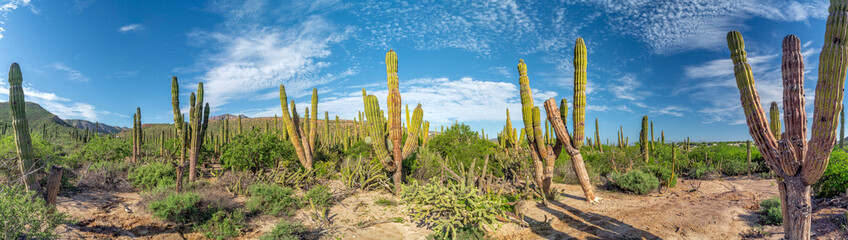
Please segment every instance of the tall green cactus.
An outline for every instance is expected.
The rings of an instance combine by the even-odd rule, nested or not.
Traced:
[[[310,123],[309,131],[310,129],[309,136],[309,142],[310,150],[316,146],[316,141],[318,129],[317,122],[318,97],[318,93],[317,88],[313,87],[312,91],[311,106],[311,115],[309,119],[309,125]]]
[[[585,95],[587,56],[585,45],[582,38],[578,38],[575,44],[574,53],[574,65],[575,69],[574,84],[574,96],[575,100],[573,112],[573,117],[575,129],[573,137],[568,131],[564,119],[568,118],[567,100],[562,99],[559,108],[554,98],[546,100],[544,104],[548,121],[552,126],[558,142],[554,148],[542,141],[539,108],[533,105],[532,91],[529,85],[529,79],[527,75],[527,67],[523,60],[519,61],[518,68],[523,120],[525,124],[525,130],[531,157],[534,163],[536,184],[542,190],[543,198],[546,204],[548,197],[552,197],[551,185],[552,181],[555,161],[559,157],[560,151],[565,150],[571,157],[573,169],[584,192],[587,201],[595,202],[599,199],[594,196],[594,191],[588,176],[580,149],[582,145],[585,114]]]
[[[775,139],[780,141],[782,129],[781,127],[780,116],[779,108],[777,103],[773,101],[770,106],[770,110],[769,114],[770,120],[770,130]]]
[[[133,121],[134,119],[132,132],[133,134],[132,145],[132,156],[131,158],[132,162],[138,162],[141,154],[142,145],[143,137],[140,107],[137,107],[137,112],[133,115]]]
[[[32,192],[37,192],[40,190],[39,179],[35,171],[34,152],[30,135],[26,112],[25,110],[26,106],[25,98],[22,86],[23,79],[20,67],[17,63],[12,63],[8,74],[9,90],[9,99],[12,118],[12,126],[14,133],[17,153],[19,160],[19,166],[21,173],[25,180],[24,183],[26,190]]]
[[[844,143],[845,135],[844,137],[845,131],[845,121],[844,119],[845,115],[844,104],[841,111],[840,120],[841,125],[840,129],[839,146],[840,149],[844,148]]]
[[[185,157],[186,159],[186,150],[188,146],[188,125],[184,120],[185,116],[181,113],[179,97],[179,86],[177,77],[175,75],[172,79],[171,91],[172,95],[172,108],[174,116],[174,124],[178,139],[179,159],[178,161],[173,163],[176,169],[176,191],[177,193],[181,192],[182,188],[183,170],[186,164]]]
[[[642,119],[642,128],[640,132],[640,148],[642,156],[643,162],[648,163],[650,160],[650,153],[648,135],[649,128],[648,117],[647,115],[644,115]]]
[[[826,27],[824,44],[819,55],[819,65],[814,104],[813,118],[810,141],[806,140],[806,117],[804,93],[804,64],[800,49],[800,39],[793,35],[785,36],[783,43],[783,55],[781,67],[784,91],[783,103],[785,132],[780,140],[772,130],[762,108],[757,90],[755,86],[751,67],[747,62],[747,55],[741,33],[734,31],[727,34],[727,42],[730,50],[741,101],[751,135],[768,166],[780,177],[778,188],[780,193],[785,239],[810,239],[812,213],[811,192],[810,186],[820,179],[828,163],[830,154],[835,143],[837,123],[842,106],[844,85],[848,63],[845,56],[848,55],[848,27],[848,0],[832,0]]]
[[[387,52],[385,60],[387,72],[388,95],[387,100],[388,114],[388,118],[384,118],[377,99],[375,95],[367,95],[363,88],[363,98],[368,125],[368,130],[370,142],[375,151],[377,157],[383,165],[389,172],[393,172],[393,180],[395,184],[395,193],[400,195],[402,176],[402,161],[410,156],[416,148],[418,138],[415,137],[420,129],[423,116],[423,111],[419,103],[413,113],[412,120],[408,128],[411,132],[405,143],[402,143],[403,130],[401,124],[401,96],[399,90],[399,82],[397,73],[398,69],[398,61],[396,53],[392,50]]]
[[[595,146],[602,154],[603,152],[603,150],[602,145],[600,140],[599,129],[599,125],[597,117],[595,120],[595,137],[594,135],[595,141]]]
[[[281,84],[279,96],[281,104],[283,124],[286,126],[286,130],[290,141],[294,147],[299,160],[302,166],[308,170],[312,170],[313,162],[313,147],[310,143],[309,137],[300,122],[296,107],[294,100],[290,100],[291,108],[291,112],[289,112],[287,95],[286,94],[284,85]],[[312,98],[315,99],[317,105],[317,97]],[[317,91],[313,91],[314,94]]]
[[[190,119],[189,137],[191,141],[189,161],[189,182],[193,182],[196,180],[197,162],[204,142],[206,131],[208,127],[209,109],[208,102],[204,107],[204,92],[203,83],[199,81],[196,94],[196,99],[189,102],[191,103],[190,110]],[[191,96],[195,96],[194,92]]]

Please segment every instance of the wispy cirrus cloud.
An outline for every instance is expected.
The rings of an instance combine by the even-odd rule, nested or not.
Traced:
[[[51,68],[55,70],[62,71],[66,73],[68,79],[78,81],[88,82],[90,79],[80,72],[70,67],[63,63],[59,62],[54,63],[46,66],[46,67]]]
[[[138,23],[133,23],[135,24],[130,24],[119,27],[117,31],[121,33],[127,33],[132,32],[139,31],[143,29],[143,27],[142,25]]]
[[[210,105],[216,107],[241,99],[256,100],[267,99],[268,94],[254,94],[263,91],[274,91],[281,83],[297,96],[305,94],[307,89],[353,75],[357,71],[355,65],[339,72],[327,72],[328,68],[335,64],[325,59],[333,55],[332,46],[349,38],[353,31],[352,27],[339,26],[320,14],[309,14],[312,8],[319,8],[327,2],[307,4],[298,2],[295,7],[287,6],[286,10],[301,9],[290,13],[303,17],[290,25],[278,24],[277,20],[288,21],[279,19],[268,23],[269,13],[277,13],[271,2],[254,0],[243,3],[229,3],[212,6],[213,10],[221,12],[228,19],[215,31],[194,31],[189,35],[193,42],[198,42],[205,46],[212,45],[220,51],[207,54],[197,60],[196,67],[203,73],[199,80],[204,81]],[[293,16],[287,15],[279,18],[289,18]]]
[[[0,39],[2,39],[5,31],[3,27],[6,23],[8,19],[8,14],[21,7],[29,7],[30,11],[34,13],[38,13],[35,7],[30,4],[31,0],[6,0],[4,1],[0,1],[0,17]]]

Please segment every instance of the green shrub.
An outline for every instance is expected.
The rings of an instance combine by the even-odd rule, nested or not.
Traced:
[[[448,128],[442,133],[435,136],[428,141],[427,148],[441,154],[442,159],[450,157],[467,166],[470,164],[473,159],[478,159],[478,163],[484,159],[485,155],[492,154],[496,146],[493,142],[480,138],[478,133],[471,130],[470,126],[461,123],[455,124]],[[452,169],[457,169],[455,163],[447,165]]]
[[[201,222],[205,219],[204,212],[201,205],[201,197],[194,193],[186,192],[187,193],[173,194],[168,196],[162,200],[151,202],[148,208],[154,213],[152,214],[160,219],[182,224],[187,223],[196,223]]]
[[[721,172],[726,175],[730,176],[734,176],[743,175],[747,174],[748,168],[747,160],[730,160],[728,161],[723,161],[721,167]],[[752,170],[754,170],[753,165],[752,163]]]
[[[250,196],[246,205],[247,211],[257,211],[272,215],[280,215],[278,214],[292,215],[295,209],[299,208],[301,204],[300,200],[293,195],[293,191],[291,188],[278,186],[273,184],[257,184],[250,187]]]
[[[625,174],[613,174],[612,179],[616,186],[624,190],[636,193],[637,194],[646,194],[655,189],[659,186],[659,180],[654,175],[637,170],[633,170]]]
[[[239,212],[229,213],[225,211],[218,211],[211,216],[213,217],[200,227],[204,234],[208,238],[221,240],[233,238],[239,235],[239,230],[244,228],[245,215]]]
[[[836,150],[831,153],[828,165],[820,180],[813,185],[813,189],[818,197],[832,197],[845,192],[848,187],[848,154],[841,150]]]
[[[66,219],[67,216],[60,212],[48,213],[53,207],[49,205],[40,197],[33,197],[33,193],[27,193],[19,187],[14,187],[2,186],[0,189],[0,239],[57,239],[60,237],[55,235],[54,230],[60,225],[68,222]]]
[[[774,197],[763,200],[760,204],[760,208],[759,213],[761,217],[761,223],[765,225],[781,225],[783,220],[780,206],[781,202],[777,197]]]
[[[299,165],[293,145],[288,141],[280,141],[278,135],[271,133],[262,133],[258,131],[247,131],[237,135],[228,143],[224,147],[221,159],[223,167],[238,170],[245,170],[256,171],[273,167],[286,167]]]
[[[305,196],[306,200],[311,202],[315,207],[326,207],[331,205],[332,195],[329,188],[323,185],[317,185],[306,192]]]
[[[489,239],[485,231],[478,228],[469,227],[467,228],[461,228],[457,230],[455,239],[470,240],[487,240]],[[427,240],[432,240],[443,239],[435,234],[431,234],[426,237]]]
[[[391,199],[385,198],[381,198],[376,201],[375,202],[376,205],[381,206],[396,206],[398,203],[395,201]]]
[[[303,234],[305,234],[308,230],[300,224],[296,223],[290,223],[284,220],[282,220],[276,225],[272,231],[267,233],[260,238],[262,240],[299,240]]]
[[[453,182],[443,183],[434,178],[427,185],[419,186],[417,181],[407,186],[403,185],[402,197],[403,201],[409,203],[409,210],[413,221],[418,221],[422,225],[432,229],[436,239],[446,239],[457,238],[457,232],[463,229],[475,228],[482,231],[484,226],[494,227],[496,216],[500,215],[500,203],[496,197],[492,198],[478,193],[478,188]]]
[[[130,172],[127,177],[134,187],[146,190],[155,188],[161,186],[169,186],[175,184],[176,172],[173,166],[168,164],[162,163],[154,162],[146,164],[137,167]]]
[[[711,175],[715,173],[715,169],[711,167],[703,165],[700,165],[693,168],[691,168],[688,174],[690,178],[695,179],[706,179],[710,177]]]
[[[674,188],[676,186],[677,178],[675,174],[673,174],[671,169],[657,164],[653,164],[655,165],[650,165],[646,167],[646,171],[654,175],[659,180],[662,185],[670,188]]]
[[[118,161],[124,161],[131,153],[131,141],[117,138],[99,137],[93,138],[78,151],[72,153],[69,157],[71,159],[76,159],[82,162]]]

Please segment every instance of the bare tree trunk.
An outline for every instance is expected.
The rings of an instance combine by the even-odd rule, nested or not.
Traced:
[[[51,168],[47,182],[46,196],[45,196],[48,203],[56,207],[57,200],[57,196],[60,189],[61,184],[61,180],[63,173],[62,167],[53,165]],[[49,211],[51,212],[54,210],[52,209]]]

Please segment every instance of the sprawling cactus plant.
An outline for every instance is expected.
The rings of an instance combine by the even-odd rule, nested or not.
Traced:
[[[794,35],[786,36],[783,41],[782,71],[784,92],[783,103],[785,131],[779,139],[770,129],[770,124],[763,110],[754,81],[751,67],[748,63],[743,39],[741,33],[734,31],[728,33],[727,39],[741,100],[750,134],[769,167],[779,176],[778,185],[783,213],[783,224],[787,239],[810,239],[811,213],[810,185],[818,181],[827,166],[831,150],[835,144],[837,121],[842,105],[848,55],[848,0],[832,0],[825,33],[824,45],[819,56],[818,81],[816,85],[812,128],[810,141],[806,141],[806,119],[804,92],[804,65],[800,49],[800,40]]]
[[[287,97],[284,85],[280,84],[280,98],[282,113],[282,119],[288,133],[289,140],[295,148],[295,151],[302,166],[308,170],[312,170],[314,147],[310,138],[313,135],[308,135],[307,132],[301,124],[299,118],[294,100],[290,100],[291,108],[291,113],[289,110]],[[313,96],[313,109],[317,109],[317,96]],[[317,90],[313,89],[313,95],[317,95]],[[313,113],[318,114],[314,110]]]
[[[585,90],[586,80],[587,52],[582,38],[577,38],[574,53],[574,65],[575,69],[574,78],[574,96],[575,100],[573,112],[573,124],[575,129],[573,137],[567,130],[565,120],[568,114],[567,103],[564,98],[558,108],[555,98],[548,99],[544,104],[546,111],[547,119],[551,124],[557,140],[556,145],[552,148],[543,141],[540,120],[540,109],[533,104],[532,91],[529,85],[529,79],[527,75],[527,67],[523,60],[520,60],[518,66],[522,111],[525,127],[526,136],[535,168],[535,181],[542,191],[546,198],[552,197],[551,184],[553,176],[554,164],[561,151],[565,150],[571,157],[573,169],[584,192],[587,201],[592,202],[597,201],[586,170],[580,150],[582,145],[585,109]]]
[[[394,173],[393,178],[395,185],[395,191],[397,195],[401,192],[402,171],[402,161],[410,156],[417,147],[418,138],[413,136],[417,136],[420,129],[423,116],[423,111],[420,104],[413,110],[412,119],[408,128],[410,129],[405,143],[402,142],[402,136],[404,132],[401,126],[401,96],[399,90],[399,82],[397,73],[398,67],[397,68],[398,61],[396,53],[391,49],[386,55],[388,95],[387,100],[388,114],[388,118],[384,117],[383,113],[380,109],[377,97],[373,95],[367,95],[363,88],[363,97],[365,109],[365,113],[368,123],[368,133],[371,145],[375,151],[377,157],[387,171]]]

